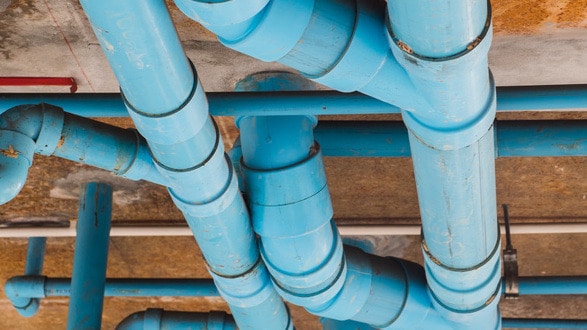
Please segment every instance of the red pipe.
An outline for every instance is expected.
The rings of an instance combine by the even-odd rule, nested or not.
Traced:
[[[0,77],[0,86],[70,86],[70,92],[74,94],[77,90],[77,83],[73,77]]]

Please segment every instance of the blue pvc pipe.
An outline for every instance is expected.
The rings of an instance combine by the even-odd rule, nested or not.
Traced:
[[[121,322],[116,328],[118,330],[191,330],[197,329],[202,330],[238,330],[233,318],[223,312],[215,312],[203,313],[187,312],[165,311],[162,309],[147,309],[146,311],[138,312],[130,315]]]
[[[46,237],[30,237],[28,240],[28,245],[26,261],[24,275],[40,275],[42,272],[44,260],[46,244]]]
[[[16,196],[26,180],[29,168],[32,162],[31,152],[43,155],[51,155],[104,169],[124,177],[136,180],[142,179],[160,184],[166,184],[165,180],[156,169],[144,140],[135,131],[124,129],[66,113],[62,109],[44,104],[37,105],[26,105],[13,108],[0,115],[0,144],[8,145],[2,150],[7,150],[0,155],[0,160],[3,164],[2,189],[0,196],[0,203],[6,203]],[[10,153],[10,147],[14,152]]]
[[[105,281],[104,296],[109,297],[157,297],[161,296],[176,297],[194,297],[215,296],[219,295],[218,291],[212,280],[206,279],[177,279],[157,278],[149,279],[137,278],[133,279],[127,278],[110,278]],[[54,297],[68,297],[71,293],[71,279],[67,278],[48,278],[44,276],[18,276],[10,278],[6,285],[10,287],[10,293],[17,293],[19,297],[37,298]]]
[[[427,280],[435,307],[446,319],[455,322],[456,329],[500,329],[500,319],[497,302],[501,292],[500,246],[495,197],[494,136],[492,126],[496,112],[495,86],[488,69],[488,53],[492,38],[489,2],[480,0],[423,0],[419,1],[388,1],[388,31],[391,49],[395,57],[430,106],[426,108],[402,110],[402,116],[408,130],[422,222],[422,242]]]
[[[222,138],[209,115],[206,97],[198,80],[183,51],[164,1],[150,0],[137,3],[112,0],[98,2],[88,1],[81,2],[106,56],[121,86],[127,108],[137,128],[146,139],[159,170],[169,181],[169,191],[175,203],[182,211],[198,243],[219,291],[229,305],[240,329],[266,328],[271,329],[289,329],[293,327],[287,309],[272,286],[266,269],[261,261],[246,206],[240,194],[232,165],[224,153]]]
[[[206,92],[212,116],[262,116],[285,115],[339,115],[362,114],[398,114],[402,111],[397,107],[360,93],[342,93],[334,91],[299,91],[295,92]],[[543,86],[514,86],[497,87],[497,112],[581,109],[587,108],[587,85],[547,85]],[[43,94],[0,94],[0,113],[13,107],[28,104],[49,103],[62,108],[70,113],[85,117],[128,117],[128,113],[119,93]]]
[[[544,328],[553,329],[587,329],[587,320],[559,319],[525,319],[503,318],[502,323],[503,328],[512,328],[516,329],[529,328],[536,328],[540,329]]]
[[[518,278],[519,292],[520,295],[583,295],[587,294],[587,276],[557,276],[553,277],[522,277]]]
[[[111,224],[112,200],[112,191],[110,186],[105,184],[92,182],[84,186],[80,200],[72,275],[70,301],[68,312],[67,329],[99,329],[101,324],[108,251],[109,236]]]
[[[414,109],[426,107],[426,102],[422,99],[406,74],[389,51],[384,22],[385,8],[385,1],[329,0],[306,0],[300,1],[272,0],[265,6],[256,6],[260,1],[254,0],[244,1],[236,0],[208,3],[204,6],[204,1],[176,0],[177,6],[189,17],[203,24],[211,30],[219,34],[219,40],[228,47],[264,61],[277,61],[298,70],[308,77],[322,84],[344,92],[358,91],[402,108]],[[248,17],[255,17],[246,30],[238,24],[234,24],[234,29],[227,31],[231,23],[239,23],[234,10],[226,9],[235,6],[257,8],[257,13],[248,13]],[[222,32],[216,28],[222,26]]]

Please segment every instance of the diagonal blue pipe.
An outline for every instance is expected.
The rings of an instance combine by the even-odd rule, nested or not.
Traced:
[[[124,129],[67,113],[60,108],[45,104],[18,106],[0,114],[0,149],[4,152],[0,153],[0,162],[2,169],[0,196],[0,205],[13,199],[24,185],[32,159],[33,154],[50,155],[90,165],[110,171],[120,176],[135,180],[142,179],[160,184],[166,184],[166,180],[156,169],[145,141],[136,131]]]
[[[307,77],[322,84],[344,92],[358,91],[401,108],[416,109],[426,109],[430,106],[420,97],[410,79],[390,51],[385,33],[385,1],[333,0],[233,0],[213,2],[201,0],[175,0],[176,4],[180,10],[218,35],[220,42],[230,48],[264,61],[276,61],[296,69]]]
[[[246,206],[240,194],[232,165],[225,156],[221,136],[209,115],[207,101],[194,69],[186,58],[164,1],[152,0],[133,2],[109,0],[81,2],[105,54],[120,84],[127,108],[137,128],[146,139],[158,169],[168,180],[170,193],[175,203],[182,211],[202,251],[208,267],[222,297],[227,301],[240,329],[292,329],[292,325],[286,307],[271,284],[268,273],[260,258]]]
[[[491,42],[491,14],[489,2],[480,0],[420,0],[416,1],[388,1],[388,31],[392,51],[400,64],[407,72],[412,82],[431,106],[427,109],[403,110],[402,115],[408,130],[422,220],[422,242],[427,280],[435,307],[447,319],[455,322],[458,328],[497,329],[501,327],[497,304],[500,293],[500,240],[497,222],[495,190],[495,155],[493,125],[496,109],[494,84],[489,72],[487,55]]]

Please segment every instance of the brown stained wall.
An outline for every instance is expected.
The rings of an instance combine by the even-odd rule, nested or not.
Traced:
[[[494,32],[499,35],[537,34],[549,28],[587,28],[587,0],[492,0]]]

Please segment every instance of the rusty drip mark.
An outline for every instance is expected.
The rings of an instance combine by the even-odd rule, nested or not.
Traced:
[[[14,149],[12,145],[10,145],[9,144],[8,149],[2,149],[1,151],[4,156],[12,158],[18,158],[19,152],[20,151],[14,150]]]
[[[65,137],[63,136],[61,136],[57,144],[57,148],[61,148],[63,145],[65,141]]]
[[[404,42],[398,40],[397,43],[398,47],[403,51],[409,54],[413,54],[413,51],[411,47]]]

